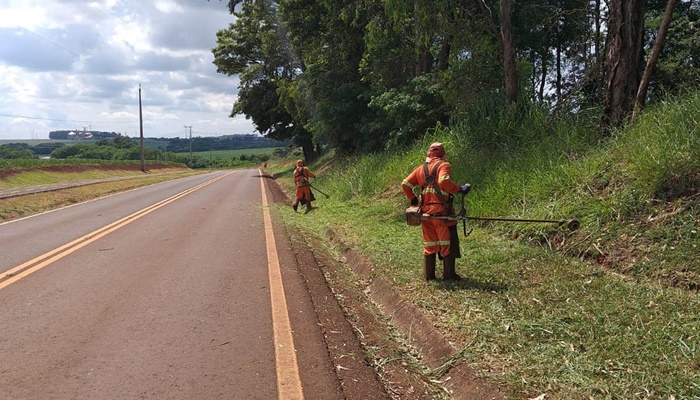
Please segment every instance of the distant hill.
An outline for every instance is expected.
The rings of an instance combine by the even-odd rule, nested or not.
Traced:
[[[282,147],[286,147],[291,145],[292,141],[279,141],[252,134],[243,134],[239,135],[227,135],[216,137],[192,137],[192,151],[195,152],[219,150],[229,150],[259,148]],[[162,142],[164,146],[167,144],[167,151],[172,152],[188,152],[190,149],[190,139],[185,139],[179,138],[165,138],[157,139],[157,141]]]
[[[55,149],[64,146],[70,146],[76,144],[96,144],[102,140],[112,140],[123,135],[119,133],[95,131],[91,132],[83,131],[72,131],[62,130],[50,132],[49,139],[34,139],[0,140],[0,145],[11,145],[15,147],[20,146],[31,150],[38,155],[48,155]],[[280,141],[253,134],[236,134],[214,137],[195,137],[191,138],[192,152],[198,152],[286,147],[294,146],[294,141]],[[172,153],[188,153],[190,149],[190,138],[158,138],[148,137],[144,139],[144,147]],[[138,143],[139,138],[128,138]],[[70,135],[71,131],[75,134]]]
[[[49,132],[49,138],[55,140],[79,140],[94,139],[98,140],[103,139],[112,139],[120,135],[119,133],[115,132],[90,131],[68,130],[60,130],[58,131],[53,131]]]

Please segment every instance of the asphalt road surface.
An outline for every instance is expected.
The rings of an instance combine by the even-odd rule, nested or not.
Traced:
[[[298,271],[286,238],[270,213],[270,181],[256,170],[218,172],[175,180],[0,225],[0,399],[340,399],[349,397],[338,375],[305,284]],[[365,398],[387,398],[373,379],[364,381]]]

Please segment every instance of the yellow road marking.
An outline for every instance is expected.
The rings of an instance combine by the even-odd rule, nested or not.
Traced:
[[[263,177],[261,181],[263,213],[268,260],[268,265],[273,327],[276,362],[277,386],[279,399],[288,400],[304,399],[295,350],[282,279],[268,204]]]
[[[230,173],[216,177],[210,180],[161,201],[105,226],[46,253],[4,272],[0,278],[0,289],[4,288],[58,260],[126,225],[174,201],[206,186],[232,173]]]

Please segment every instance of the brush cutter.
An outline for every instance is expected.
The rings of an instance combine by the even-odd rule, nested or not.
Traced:
[[[569,230],[574,231],[580,227],[580,222],[576,219],[561,219],[557,220],[545,219],[528,219],[514,218],[492,217],[476,217],[468,216],[464,204],[464,193],[462,196],[462,207],[460,211],[457,215],[433,215],[420,213],[420,206],[411,206],[406,209],[406,214],[407,224],[414,226],[420,225],[420,220],[435,219],[454,221],[463,221],[463,229],[465,237],[469,236],[472,232],[471,228],[467,233],[466,222],[468,220],[493,221],[520,222],[531,223],[556,223],[560,226],[566,225]]]
[[[309,186],[326,197],[327,198],[329,198],[329,195],[323,192],[311,184],[309,184]]]

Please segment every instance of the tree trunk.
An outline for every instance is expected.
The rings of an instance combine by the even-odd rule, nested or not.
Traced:
[[[415,76],[421,76],[429,72],[432,68],[433,58],[429,47],[424,44],[420,34],[421,30],[421,23],[419,9],[420,6],[418,1],[414,0],[414,16],[415,26],[414,39],[417,50],[417,58],[414,72]]]
[[[438,57],[438,71],[446,71],[449,67],[449,58],[451,49],[452,37],[453,36],[449,36],[444,39],[442,44],[440,50]]]
[[[432,70],[433,58],[429,48],[426,46],[420,46],[418,54],[418,58],[415,70],[415,76],[421,76],[428,73]]]
[[[673,11],[678,1],[679,0],[669,0],[665,12],[662,22],[649,58],[647,62],[645,70],[637,92],[632,118],[633,123],[636,115],[645,103],[647,91],[652,72],[657,62],[673,15]]]
[[[625,124],[633,109],[639,81],[640,69],[642,58],[645,0],[610,0],[608,43],[606,54],[606,69],[607,75],[603,117],[601,123],[604,133],[612,127],[617,127]]]
[[[594,48],[595,54],[596,83],[600,89],[600,82],[602,82],[602,79],[600,79],[600,74],[603,69],[602,66],[603,65],[602,58],[600,55],[600,39],[602,35],[600,33],[600,0],[596,0],[595,5],[595,44]]]
[[[541,75],[539,91],[539,98],[540,102],[544,102],[544,94],[546,83],[548,71],[548,58],[547,60],[548,51],[544,50],[541,55]]]
[[[600,99],[600,93],[602,85],[602,60],[600,47],[601,41],[601,4],[600,0],[595,0],[595,14],[594,18],[595,24],[594,53],[595,89],[596,99]]]
[[[307,164],[315,160],[318,154],[316,150],[314,143],[312,134],[302,127],[298,126],[294,128],[294,132],[293,137],[296,144],[301,147],[304,159]]]
[[[561,44],[559,40],[557,40],[556,57],[556,90],[557,102],[561,101],[562,95],[562,53]]]
[[[501,33],[503,50],[505,79],[506,103],[509,105],[517,101],[519,88],[518,83],[512,28],[511,21],[511,0],[501,0],[500,4],[501,6],[500,14],[501,24]]]

